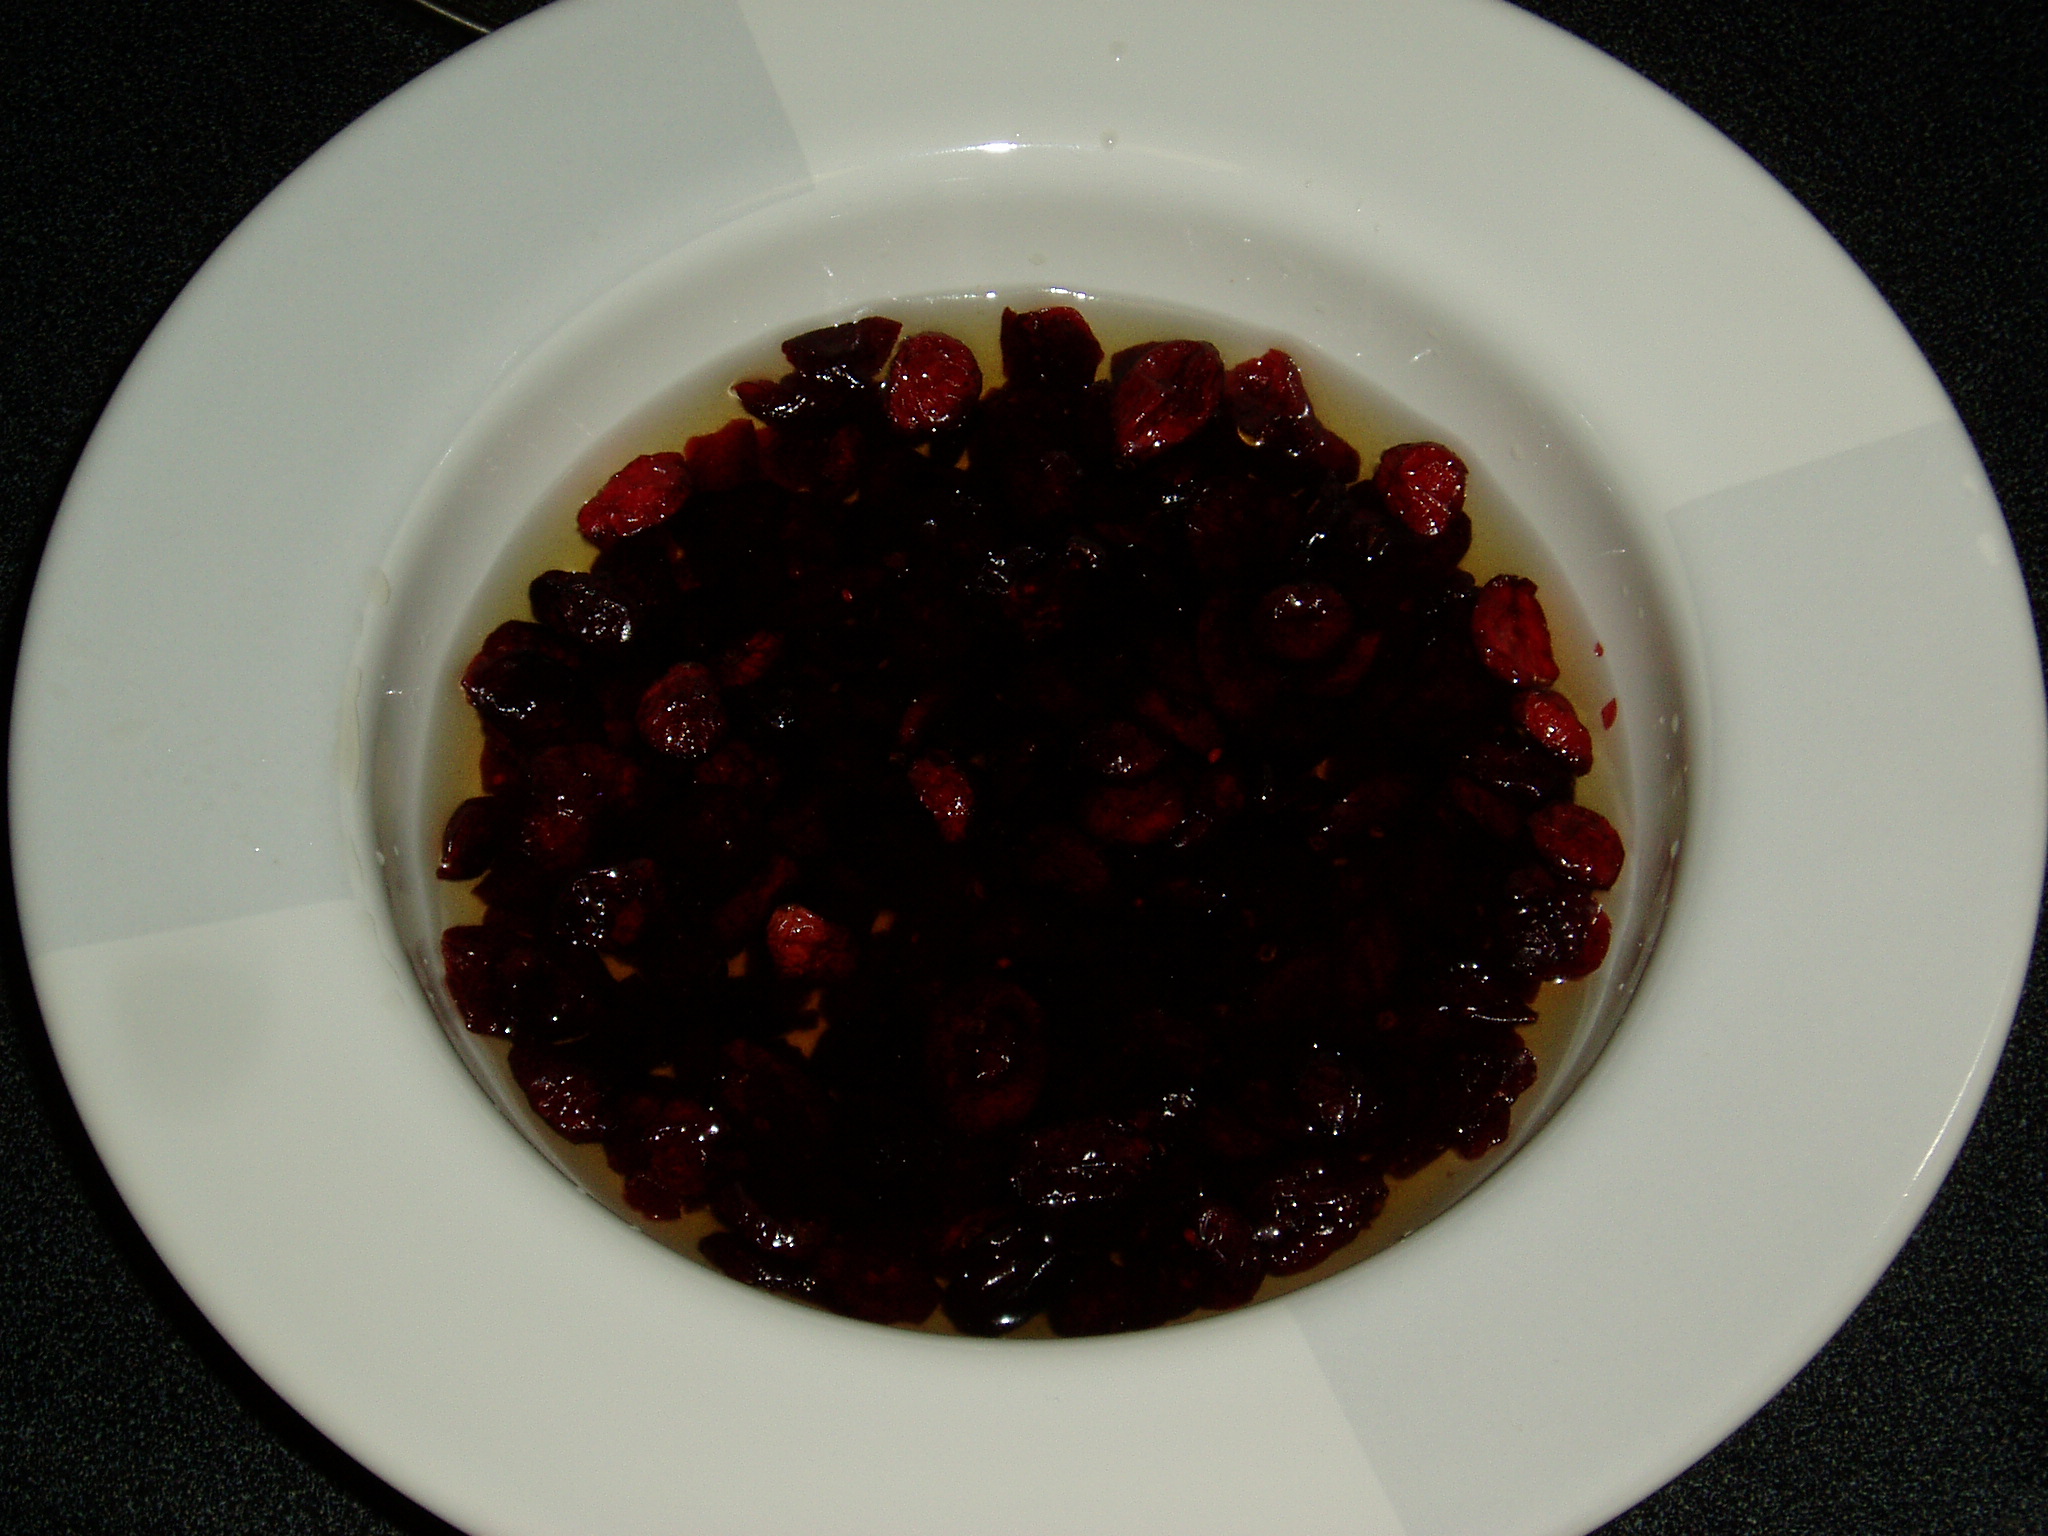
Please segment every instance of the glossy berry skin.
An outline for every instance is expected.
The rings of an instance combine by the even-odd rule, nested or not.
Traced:
[[[788,905],[777,909],[768,920],[766,933],[768,953],[776,970],[789,978],[843,979],[854,971],[858,959],[849,933],[804,906]]]
[[[706,757],[724,737],[728,722],[714,674],[702,664],[685,662],[673,667],[646,690],[639,702],[634,718],[640,736],[656,751],[675,758],[690,759]]]
[[[1428,539],[1446,535],[1464,506],[1468,471],[1459,456],[1443,444],[1427,441],[1396,445],[1384,451],[1376,467],[1373,482],[1396,517],[1417,537]]]
[[[1573,803],[1548,805],[1529,818],[1528,828],[1532,842],[1556,871],[1565,878],[1597,890],[1609,889],[1619,877],[1625,857],[1622,841],[1610,823],[1596,811]]]
[[[1581,775],[1590,770],[1593,754],[1591,735],[1566,697],[1547,689],[1527,689],[1517,695],[1511,708],[1517,725],[1554,755],[1575,775]]]
[[[1046,1078],[1048,1059],[1043,1014],[1036,1001],[1016,985],[1002,983],[974,988],[939,1005],[927,1033],[925,1055],[931,1090],[941,1116],[951,1128],[974,1137],[1021,1124],[1036,1106]]]
[[[1127,461],[1153,457],[1194,437],[1214,416],[1221,402],[1224,370],[1215,346],[1194,340],[1156,343],[1143,349],[1117,384],[1112,405],[1112,423],[1117,453]]]
[[[910,765],[908,777],[919,801],[930,814],[942,837],[948,842],[960,842],[967,836],[972,816],[974,797],[972,782],[959,767],[934,759],[920,759]]]
[[[858,320],[807,332],[784,341],[781,351],[792,369],[798,374],[835,379],[858,385],[875,379],[887,361],[901,331],[901,323],[882,316],[869,316]]]
[[[618,471],[578,512],[578,528],[587,540],[602,547],[657,527],[675,515],[691,493],[691,479],[682,454],[658,453],[638,457]]]
[[[1480,592],[1472,611],[1471,628],[1484,667],[1502,680],[1523,687],[1547,687],[1557,681],[1560,671],[1554,657],[1547,619],[1536,596],[1536,584],[1518,576],[1502,575],[1492,578]]]
[[[1349,636],[1352,626],[1351,608],[1341,591],[1325,582],[1292,583],[1273,589],[1262,597],[1254,616],[1259,642],[1269,653],[1285,661],[1303,663],[1317,661],[1329,655]]]
[[[1071,392],[1084,389],[1095,377],[1105,353],[1081,312],[1068,306],[1055,306],[1022,313],[1005,307],[1001,321],[1000,346],[1006,381],[1013,386]]]
[[[980,398],[983,378],[972,350],[957,339],[940,332],[926,332],[905,339],[891,364],[884,396],[887,419],[898,432],[914,437],[929,436],[962,426]]]

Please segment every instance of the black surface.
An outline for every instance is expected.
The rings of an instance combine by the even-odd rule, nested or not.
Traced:
[[[0,635],[11,655],[41,544],[79,450],[133,351],[188,277],[259,198],[344,124],[464,42],[465,34],[396,0],[66,0],[0,13]],[[1624,0],[1542,0],[1534,9],[1643,71],[1730,134],[1807,204],[1886,294],[1934,365],[1973,435],[2014,531],[2038,617],[2048,576],[2048,259],[2048,25],[2023,4],[1628,3]],[[327,1445],[227,1350],[144,1245],[85,1141],[51,1063],[10,911],[0,918],[0,1422],[0,1531],[20,1533],[445,1533],[450,1530]],[[1924,1225],[1837,1338],[1777,1399],[1685,1476],[1606,1528],[1605,1536],[1793,1533],[1922,1536],[2048,1531],[2048,974],[2038,953],[2025,1004],[1983,1114]]]

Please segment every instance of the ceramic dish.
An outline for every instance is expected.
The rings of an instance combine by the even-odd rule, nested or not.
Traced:
[[[107,1168],[177,1278],[248,1361],[340,1446],[458,1526],[506,1534],[674,1530],[1582,1532],[1675,1473],[1767,1397],[1835,1327],[1903,1240],[1966,1131],[2018,993],[2041,871],[2043,720],[2031,627],[1999,516],[1955,417],[1903,332],[1840,251],[1753,164],[1639,79],[1540,23],[1499,5],[937,10],[568,0],[467,50],[358,123],[281,188],[208,264],[140,356],[79,467],[38,583],[17,692],[14,842],[24,928],[53,1043]],[[1386,1254],[1285,1300],[1155,1335],[1043,1345],[915,1337],[799,1310],[680,1261],[580,1195],[535,1155],[450,1051],[406,954],[406,860],[418,861],[418,736],[455,622],[536,506],[573,488],[705,368],[807,322],[889,299],[1055,289],[1144,298],[1307,344],[1465,445],[1578,595],[1623,709],[1638,937],[1665,926],[1622,1025],[1539,1135],[1468,1198]]]

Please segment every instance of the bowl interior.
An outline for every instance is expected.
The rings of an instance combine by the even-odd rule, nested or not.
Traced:
[[[1475,576],[1511,569],[1539,583],[1568,692],[1596,731],[1596,767],[1580,794],[1616,822],[1631,856],[1607,904],[1616,926],[1609,961],[1587,981],[1546,988],[1528,1039],[1542,1066],[1538,1084],[1519,1101],[1508,1143],[1474,1163],[1451,1156],[1396,1186],[1386,1212],[1354,1245],[1304,1275],[1268,1283],[1266,1295],[1292,1288],[1386,1246],[1445,1208],[1522,1145],[1560,1104],[1618,1026],[1656,938],[1675,867],[1684,813],[1684,717],[1666,604],[1635,513],[1611,491],[1596,448],[1570,409],[1462,319],[1458,296],[1377,263],[1361,250],[1185,192],[1076,187],[1068,177],[1012,175],[1013,157],[968,156],[964,175],[840,189],[761,212],[664,260],[600,300],[511,369],[439,466],[384,567],[392,592],[370,641],[369,772],[355,826],[388,891],[394,934],[469,1072],[542,1154],[604,1204],[681,1251],[692,1252],[701,1224],[647,1222],[625,1207],[597,1149],[565,1145],[540,1123],[509,1076],[502,1045],[463,1030],[440,977],[439,932],[479,910],[466,890],[434,879],[441,829],[452,806],[473,792],[478,733],[455,682],[484,635],[502,619],[525,616],[525,584],[543,568],[587,565],[590,552],[574,534],[574,510],[624,461],[715,427],[736,413],[728,384],[782,371],[776,344],[794,332],[873,311],[963,336],[993,372],[1000,309],[1059,301],[1083,308],[1108,349],[1170,334],[1212,339],[1230,363],[1278,344],[1297,357],[1321,416],[1372,460],[1386,444],[1428,436],[1451,442],[1471,465]],[[1613,699],[1613,726],[1596,723]]]

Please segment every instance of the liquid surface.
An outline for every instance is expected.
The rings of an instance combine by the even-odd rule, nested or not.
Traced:
[[[1530,674],[1532,593],[1457,569],[1469,531],[1459,507],[1421,497],[1446,454],[1376,488],[1305,406],[1283,360],[1232,370],[1192,342],[1121,359],[1109,382],[1073,370],[1054,328],[1047,348],[1012,345],[1012,387],[982,401],[945,347],[902,348],[889,383],[753,389],[747,404],[775,424],[743,453],[697,444],[682,511],[661,513],[663,461],[631,467],[584,511],[604,548],[590,577],[543,577],[533,625],[498,630],[465,679],[486,726],[485,799],[450,826],[455,873],[478,873],[491,920],[452,930],[448,975],[471,1028],[517,1041],[511,1066],[540,1116],[585,1147],[562,1160],[666,1235],[712,1233],[703,1255],[740,1277],[880,1321],[922,1322],[942,1299],[951,1324],[974,1332],[1139,1327],[1301,1282],[1357,1255],[1360,1231],[1398,1236],[1464,1182],[1459,1164],[1501,1143],[1562,1009],[1529,1010],[1541,980],[1596,965],[1605,932],[1586,865],[1571,746],[1528,710],[1557,672]]]

